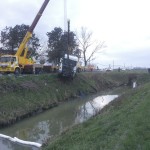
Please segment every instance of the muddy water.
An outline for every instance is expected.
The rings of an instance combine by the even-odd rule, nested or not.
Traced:
[[[16,124],[11,126],[11,127],[0,130],[0,133],[3,134],[11,136],[11,137],[15,137],[19,138],[23,140],[35,142],[42,143],[47,139],[49,138],[50,140],[60,133],[65,129],[75,124],[81,123],[87,120],[101,109],[111,101],[118,97],[118,95],[103,95],[97,94],[95,95],[86,97],[82,97],[78,99],[74,100],[61,104],[57,107],[35,116],[34,117],[28,118]],[[0,150],[37,150],[39,149],[35,147],[27,146],[11,142],[5,139],[0,138]]]

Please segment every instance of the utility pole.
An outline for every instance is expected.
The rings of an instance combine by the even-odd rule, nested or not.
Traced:
[[[68,36],[67,49],[67,58],[69,59],[70,46],[70,20],[68,20],[67,24],[68,22],[68,35],[67,38]]]
[[[67,29],[67,0],[64,0],[64,33]]]

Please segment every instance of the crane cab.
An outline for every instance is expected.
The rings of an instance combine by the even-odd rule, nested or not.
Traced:
[[[11,55],[4,55],[0,57],[0,73],[10,73],[15,72],[16,68],[19,68],[18,61],[18,60],[17,56]]]

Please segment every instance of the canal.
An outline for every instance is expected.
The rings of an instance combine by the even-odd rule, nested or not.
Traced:
[[[40,143],[42,144],[46,139],[52,140],[57,136],[63,131],[72,126],[76,124],[81,123],[85,121],[100,111],[103,107],[116,98],[120,95],[119,92],[115,90],[116,91],[108,91],[104,93],[98,93],[94,95],[90,96],[83,96],[77,99],[71,100],[67,102],[65,102],[59,105],[59,106],[46,111],[29,118],[27,118],[11,126],[0,130],[0,134],[5,135],[12,137],[16,137],[22,140]],[[25,144],[21,144],[1,137],[0,140],[0,150],[37,150],[41,149],[35,146],[30,146]]]

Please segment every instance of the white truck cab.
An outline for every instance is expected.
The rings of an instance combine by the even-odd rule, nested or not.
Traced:
[[[74,78],[75,74],[76,74],[77,68],[78,57],[71,55],[67,56],[66,54],[61,60],[60,66],[59,69],[59,75],[63,77]]]

